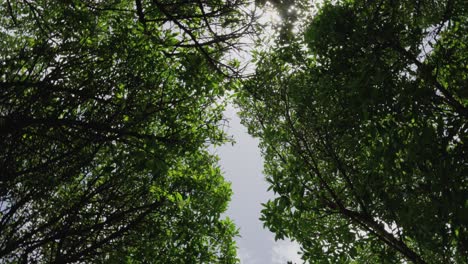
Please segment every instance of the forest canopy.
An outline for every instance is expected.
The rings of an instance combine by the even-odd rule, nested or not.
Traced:
[[[220,216],[226,209],[231,193],[230,186],[223,178],[215,156],[206,151],[209,144],[222,144],[227,138],[220,127],[224,103],[221,99],[236,81],[231,78],[234,68],[223,59],[226,53],[238,47],[238,39],[250,31],[251,14],[246,7],[248,1],[168,1],[164,0],[106,1],[6,1],[0,3],[0,183],[0,263],[237,263],[235,240],[237,229],[230,220]]]
[[[264,205],[261,221],[279,239],[288,238],[300,244],[302,260],[311,263],[468,263],[468,88],[468,2],[463,0],[434,0],[402,1],[396,0],[294,1],[204,0],[72,0],[62,1],[2,0],[0,4],[0,216],[0,263],[238,263],[235,240],[239,233],[232,221],[224,215],[232,192],[219,167],[218,158],[208,148],[228,142],[228,137],[222,128],[224,107],[234,98],[244,124],[252,135],[260,139],[266,179],[276,196]],[[254,74],[242,75],[237,60],[230,59],[249,35],[258,41],[249,50],[253,56]],[[257,23],[256,8],[273,7],[282,20],[268,29]]]
[[[279,26],[275,43],[268,51],[260,50],[255,54],[256,71],[253,77],[245,82],[237,101],[242,108],[242,117],[251,134],[260,138],[265,161],[265,175],[277,197],[264,205],[262,220],[278,239],[289,238],[299,242],[304,260],[311,263],[456,263],[468,263],[468,176],[467,172],[468,92],[468,6],[466,1],[356,1],[329,1],[313,6],[307,1],[295,1],[294,7],[284,1],[271,1],[279,10],[284,23]]]

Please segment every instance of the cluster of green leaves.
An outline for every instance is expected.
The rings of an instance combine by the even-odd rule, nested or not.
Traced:
[[[468,263],[468,173],[467,169],[468,69],[468,7],[466,1],[374,1],[356,0],[325,2],[310,20],[296,22],[302,29],[300,34],[280,34],[276,44],[269,51],[256,53],[257,67],[255,76],[246,81],[238,97],[242,117],[251,134],[260,138],[265,162],[265,175],[277,197],[265,204],[262,219],[267,227],[279,238],[288,237],[300,243],[303,259],[315,263],[403,263],[408,260],[417,263]],[[280,8],[285,8],[282,1],[272,1]]]
[[[224,105],[220,100],[232,85],[227,66],[222,64],[222,55],[231,49],[248,28],[248,15],[243,11],[247,1],[142,1],[52,1],[6,1],[0,5],[0,106],[0,262],[23,263],[30,262],[53,263],[84,262],[137,263],[237,263],[234,237],[238,232],[230,220],[221,218],[231,194],[229,183],[225,182],[217,165],[217,159],[206,151],[208,144],[220,144],[227,139],[219,126]]]

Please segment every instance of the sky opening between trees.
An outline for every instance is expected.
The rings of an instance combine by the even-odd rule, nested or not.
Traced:
[[[414,1],[380,0],[328,1],[170,0],[98,1],[2,0],[0,4],[0,228],[0,263],[239,263],[235,239],[239,230],[225,214],[232,192],[219,166],[218,157],[208,150],[231,140],[223,130],[223,111],[228,103],[238,106],[240,118],[250,134],[259,139],[266,179],[275,196],[263,205],[261,220],[277,239],[290,239],[299,243],[302,260],[308,263],[468,263],[468,137],[468,2],[461,0],[426,0]],[[261,8],[274,8],[281,19],[267,29],[259,17]],[[253,70],[244,71],[234,53],[247,49]],[[246,49],[243,42],[248,38],[255,42]]]

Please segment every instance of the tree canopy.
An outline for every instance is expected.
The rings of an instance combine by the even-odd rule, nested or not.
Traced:
[[[274,5],[283,20],[270,32],[256,32],[275,39],[271,47],[260,46],[252,52],[255,63],[255,74],[247,78],[238,78],[238,61],[228,59],[239,46],[243,37],[253,33],[254,8],[248,0],[110,0],[94,1],[0,0],[0,204],[0,263],[238,263],[234,238],[239,233],[233,223],[222,215],[231,196],[230,185],[223,178],[217,157],[209,152],[209,146],[222,144],[228,140],[222,128],[223,112],[228,97],[234,96],[241,109],[241,118],[251,134],[261,139],[267,180],[277,196],[263,205],[262,220],[278,239],[288,238],[300,242],[303,260],[314,263],[468,263],[468,126],[468,2],[463,0],[378,0],[309,1],[257,0],[257,6]]]
[[[262,221],[279,239],[287,237],[300,242],[303,259],[311,263],[438,263],[468,263],[468,173],[467,169],[468,69],[468,6],[466,1],[405,1],[383,0],[375,1],[356,0],[352,1],[328,1],[313,7],[306,1],[271,1],[279,10],[284,22],[279,27],[275,44],[268,51],[259,51],[255,54],[256,70],[254,77],[245,81],[237,100],[242,109],[242,119],[251,134],[260,138],[264,157],[267,180],[277,197],[264,205]]]
[[[221,144],[227,139],[220,127],[224,103],[221,99],[236,81],[231,77],[236,68],[222,57],[237,47],[240,38],[250,31],[250,16],[246,1],[174,1],[170,0],[134,1],[55,1],[5,0],[0,3],[0,143],[0,262],[19,263],[102,263],[237,263],[234,237],[238,233],[232,222],[220,216],[226,209],[231,193],[229,184],[224,181],[216,158],[207,151],[208,144]]]

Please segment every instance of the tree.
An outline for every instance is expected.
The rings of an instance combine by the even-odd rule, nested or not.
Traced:
[[[23,263],[35,262],[50,263],[86,262],[137,263],[237,263],[233,238],[238,233],[230,220],[221,218],[231,194],[229,185],[223,179],[215,157],[207,152],[207,145],[223,143],[227,139],[220,127],[224,103],[220,100],[235,82],[231,77],[235,68],[226,63],[223,56],[238,47],[238,39],[250,31],[250,17],[244,0],[226,1],[168,1],[164,0],[106,1],[5,1],[1,2],[0,38],[0,262]]]
[[[363,1],[326,1],[313,15],[288,16],[275,45],[269,51],[256,53],[256,75],[245,82],[239,93],[238,103],[243,109],[241,115],[251,134],[260,138],[265,162],[265,175],[277,197],[264,205],[262,221],[279,238],[288,237],[300,243],[304,260],[316,263],[402,263],[409,261],[416,263],[468,263],[468,229],[467,112],[468,108],[467,79],[468,7],[466,1]],[[277,7],[296,12],[280,1]],[[294,35],[291,30],[294,26],[301,33]],[[312,17],[302,21],[296,17]]]

